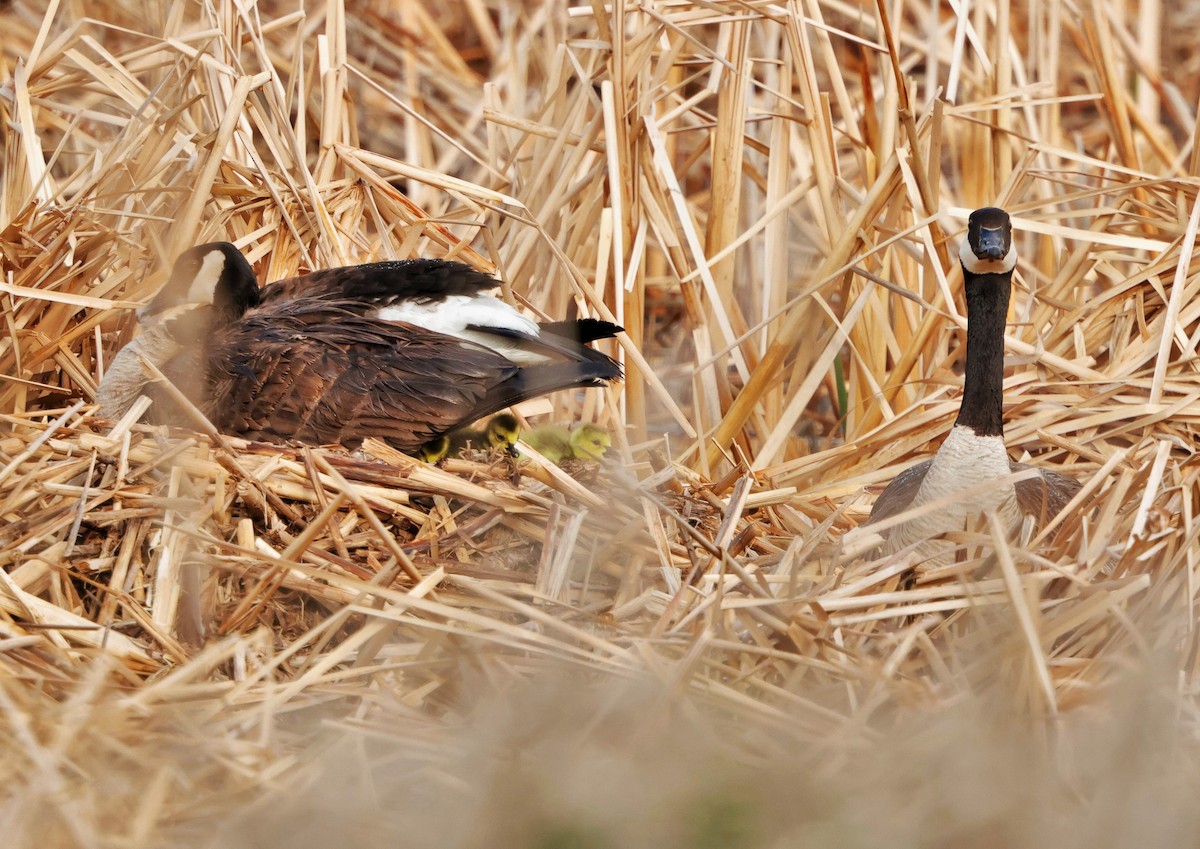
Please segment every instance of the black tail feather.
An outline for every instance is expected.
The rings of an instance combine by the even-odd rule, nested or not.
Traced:
[[[586,346],[587,342],[603,338],[610,338],[624,329],[607,321],[589,318],[573,321],[553,322],[539,325],[539,334],[533,335],[512,328],[478,325],[469,325],[467,329],[517,341],[519,347],[536,354],[564,357],[573,362],[594,361],[612,361],[607,355]]]
[[[473,421],[520,402],[556,391],[574,388],[602,387],[622,378],[622,372],[618,363],[604,356],[603,360],[591,360],[579,362],[541,364],[523,367],[514,375],[491,389],[470,414],[464,417],[462,421]]]
[[[611,338],[624,331],[622,327],[613,323],[599,319],[590,318],[543,323],[539,325],[541,332],[568,339],[584,344],[600,339]]]

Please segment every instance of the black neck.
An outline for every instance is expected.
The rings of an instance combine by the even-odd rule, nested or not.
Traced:
[[[968,315],[967,348],[963,396],[956,424],[968,426],[979,436],[999,436],[1003,434],[1003,338],[1011,287],[1011,273],[974,274],[963,269]]]

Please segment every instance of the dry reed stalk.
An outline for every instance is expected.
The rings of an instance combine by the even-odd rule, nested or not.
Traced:
[[[872,716],[890,706],[933,702],[974,686],[962,663],[987,622],[1005,622],[1015,693],[1030,712],[1053,714],[1098,699],[1118,657],[1181,637],[1197,605],[1200,272],[1191,261],[1200,210],[1196,181],[1200,73],[1172,31],[1156,35],[1114,12],[1079,26],[1062,4],[971,3],[968,17],[919,3],[753,2],[543,5],[496,0],[441,4],[161,4],[143,8],[20,1],[0,8],[0,119],[5,127],[0,182],[0,522],[0,660],[8,787],[37,772],[16,803],[76,793],[73,812],[38,824],[71,845],[161,845],[168,823],[201,816],[172,793],[178,779],[150,768],[136,776],[149,802],[128,818],[104,816],[87,783],[96,736],[85,725],[66,743],[35,718],[70,697],[115,746],[137,750],[143,716],[156,728],[190,728],[174,706],[186,702],[217,730],[199,786],[241,788],[293,768],[279,747],[255,748],[245,728],[276,728],[275,718],[344,698],[368,718],[398,710],[428,730],[455,704],[468,662],[500,681],[554,661],[613,682],[644,674],[746,723],[819,745],[877,739]],[[359,453],[277,447],[90,419],[87,407],[107,360],[134,331],[131,310],[155,292],[180,247],[221,237],[236,241],[266,280],[336,264],[418,255],[452,257],[498,274],[506,296],[548,317],[577,311],[623,322],[624,390],[565,394],[532,407],[554,420],[594,420],[615,431],[614,455],[597,469],[474,455],[431,469],[376,443]],[[1003,541],[992,527],[959,535],[960,560],[945,568],[848,556],[839,539],[866,516],[871,491],[935,448],[957,412],[965,319],[955,253],[969,209],[997,201],[1013,211],[1021,260],[1007,338],[1006,413],[1011,454],[1075,474],[1086,487],[1049,532]]]

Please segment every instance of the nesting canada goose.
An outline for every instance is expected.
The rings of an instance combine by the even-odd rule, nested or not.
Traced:
[[[523,436],[523,441],[552,462],[558,464],[571,459],[601,461],[612,442],[611,434],[600,426],[584,423],[572,429],[559,425],[544,425],[531,430]]]
[[[461,263],[422,259],[328,269],[270,284],[260,289],[248,261],[232,244],[217,241],[182,253],[167,284],[139,314],[145,331],[115,356],[96,395],[101,414],[115,418],[125,413],[139,394],[153,392],[138,356],[154,362],[222,431],[253,439],[356,446],[366,437],[381,438],[401,450],[413,451],[438,436],[525,399],[568,388],[602,386],[622,375],[617,362],[584,344],[622,332],[615,324],[594,319],[538,324],[487,292],[499,286],[496,280]],[[159,396],[157,419],[186,424],[187,419]]]
[[[878,522],[908,510],[1032,467],[1010,461],[1003,441],[1003,409],[1004,333],[1011,288],[1011,279],[1017,260],[1009,215],[1002,209],[990,207],[976,210],[969,217],[968,232],[960,250],[967,306],[967,345],[963,395],[957,420],[935,456],[902,472],[886,488],[875,503],[866,524]],[[884,551],[891,554],[917,541],[927,541],[947,531],[963,530],[969,520],[989,510],[996,511],[1007,527],[1014,527],[1024,515],[1033,515],[1043,523],[1061,511],[1080,488],[1079,482],[1065,474],[1042,469],[1035,477],[994,487],[968,498],[955,499],[938,511],[921,516],[884,531]],[[918,549],[929,558],[947,548],[947,543],[926,543]]]

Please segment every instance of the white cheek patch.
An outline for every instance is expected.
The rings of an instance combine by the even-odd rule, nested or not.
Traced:
[[[1010,243],[1010,247],[1006,255],[1001,260],[984,260],[976,256],[972,250],[968,239],[964,239],[961,244],[959,253],[960,259],[965,269],[973,274],[1004,273],[1012,271],[1016,267],[1017,258],[1015,244]]]
[[[219,250],[212,250],[205,256],[200,269],[189,286],[186,303],[197,303],[210,304],[214,303],[216,286],[224,269],[226,256]]]

